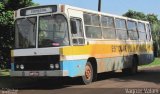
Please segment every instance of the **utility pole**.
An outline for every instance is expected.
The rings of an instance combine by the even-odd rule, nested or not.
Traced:
[[[101,12],[101,0],[99,0],[98,3],[98,11]]]

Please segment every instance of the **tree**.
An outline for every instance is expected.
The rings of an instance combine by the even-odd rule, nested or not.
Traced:
[[[124,16],[136,19],[141,20],[147,20],[146,15],[145,14],[141,12],[137,12],[132,10],[127,10],[129,11],[122,15]]]
[[[5,6],[6,10],[14,10],[12,11],[16,10],[20,8],[31,6],[38,5],[34,3],[33,4],[32,0],[2,0],[2,1]]]
[[[10,53],[10,49],[13,48],[14,40],[14,24],[13,26],[14,20],[14,11],[20,8],[26,7],[29,6],[36,5],[31,1],[33,0],[0,0],[0,48],[1,54],[0,54],[2,58],[0,58],[0,62],[1,66],[5,66],[9,64],[10,63],[9,61]],[[2,59],[4,60],[1,60]]]
[[[147,14],[146,17],[148,21],[152,24],[157,23],[159,22],[158,17],[157,15],[153,14]]]

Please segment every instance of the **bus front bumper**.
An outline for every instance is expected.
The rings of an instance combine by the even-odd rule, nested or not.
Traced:
[[[47,76],[49,77],[53,76],[57,77],[68,76],[68,71],[66,70],[55,70],[53,71],[10,71],[10,75],[12,76],[19,77],[23,77],[21,76],[26,77],[33,77],[31,76],[40,77],[47,77]]]

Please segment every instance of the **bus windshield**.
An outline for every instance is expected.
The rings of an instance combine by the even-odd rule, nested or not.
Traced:
[[[37,17],[32,17],[30,18],[25,18],[17,19],[15,23],[15,48],[34,48],[36,45],[36,40],[35,42],[36,38],[37,20]]]
[[[41,47],[49,47],[64,46],[69,45],[68,31],[67,22],[66,18],[62,15],[58,14],[53,15],[43,16],[39,17],[39,27],[38,38],[39,36],[38,41],[38,46]]]
[[[38,30],[38,39],[36,43],[37,22],[37,17],[30,17],[17,19],[15,22],[15,48],[21,49],[24,48],[36,48],[36,44],[37,42],[39,48],[46,47],[50,47],[65,46],[69,45],[68,31],[68,27],[66,18],[63,15],[57,14],[53,15],[41,16],[39,17]]]

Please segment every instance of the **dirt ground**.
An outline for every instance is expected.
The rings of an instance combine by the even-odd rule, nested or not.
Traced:
[[[80,78],[64,78],[63,80],[60,78],[21,78],[1,77],[0,80],[0,87],[1,89],[0,94],[88,94],[114,94],[160,94],[160,67],[151,67],[153,68],[148,68],[140,69],[138,73],[135,75],[125,75],[120,72],[112,73],[99,74],[98,76],[98,80],[95,82],[91,84],[87,85],[82,85],[80,82]],[[150,90],[150,92],[146,93],[145,90],[148,91]]]

